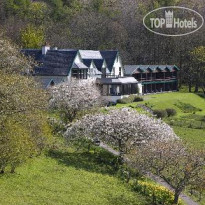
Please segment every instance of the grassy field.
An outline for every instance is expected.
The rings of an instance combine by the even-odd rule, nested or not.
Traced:
[[[205,115],[205,98],[203,98],[193,93],[187,93],[173,92],[171,93],[164,93],[160,94],[148,95],[144,96],[144,102],[140,102],[128,104],[127,105],[119,104],[116,106],[120,107],[132,105],[142,104],[146,104],[147,105],[153,109],[160,109],[173,108],[177,110],[178,116],[185,116],[191,114],[189,113],[184,113],[182,109],[178,107],[180,102],[188,104],[190,104],[194,107],[200,109],[202,109],[202,111],[197,111],[194,113],[201,115]]]
[[[0,205],[29,205],[27,204],[35,205],[60,205],[64,204],[75,205],[135,205],[142,205],[149,204],[143,196],[131,191],[127,184],[123,183],[120,179],[116,177],[115,169],[110,164],[109,158],[108,153],[101,156],[102,153],[95,154],[89,153],[83,153],[53,151],[46,156],[42,156],[38,158],[31,160],[25,165],[18,168],[16,174],[6,174],[0,176]]]
[[[205,130],[203,129],[196,129],[188,128],[173,126],[173,128],[176,134],[186,142],[194,146],[199,147],[204,147],[205,145]]]
[[[103,150],[98,149],[96,153],[83,151],[75,152],[71,149],[65,148],[53,151],[32,160],[17,169],[15,174],[8,174],[0,175],[0,205],[40,205],[61,205],[61,204],[76,205],[150,205],[149,200],[143,196],[131,190],[130,186],[125,183],[117,177],[119,173],[118,172],[114,162],[116,159],[108,153]],[[203,122],[205,114],[205,99],[195,94],[183,93],[164,93],[166,94],[148,95],[144,97],[145,101],[137,103],[127,104],[126,105],[118,104],[117,107],[130,106],[135,107],[139,104],[145,104],[153,109],[158,109],[173,108],[177,110],[177,116],[170,119],[165,119],[169,124],[171,121],[182,122],[189,120],[196,122]],[[195,129],[179,123],[172,125],[177,135],[194,146],[204,146],[205,142],[205,129]],[[189,104],[192,110],[194,106],[195,111],[187,113],[176,104],[179,102]],[[142,111],[141,108],[135,108],[139,111]],[[204,200],[203,202],[199,204],[204,204]]]
[[[117,104],[117,107],[123,107],[127,106],[136,107],[140,104],[144,104],[154,110],[157,109],[161,109],[172,108],[176,110],[178,114],[174,117],[165,119],[164,120],[173,127],[177,135],[181,137],[184,140],[192,145],[196,146],[200,146],[200,147],[205,145],[205,98],[193,93],[175,92],[171,93],[168,93],[149,95],[144,96],[144,101],[135,103],[127,104]],[[135,108],[139,111],[144,112],[141,108]]]

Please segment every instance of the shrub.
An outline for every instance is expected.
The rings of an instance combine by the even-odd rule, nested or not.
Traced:
[[[137,96],[136,95],[133,102],[139,102],[145,100],[141,97]]]
[[[153,114],[157,116],[157,118],[164,118],[168,116],[167,111],[165,110],[155,110],[154,109]]]
[[[193,113],[194,114],[196,112],[201,111],[201,109],[193,106],[191,104],[185,103],[179,101],[177,104],[174,105],[176,106],[180,109],[185,113]]]
[[[151,197],[153,204],[157,204],[172,205],[173,203],[174,197],[174,193],[170,191],[166,188],[162,186],[151,183],[152,182],[137,181],[137,182],[133,184],[133,186],[134,190],[139,192],[145,195],[146,196]],[[178,205],[183,205],[182,201],[180,199]]]
[[[117,103],[124,104],[126,104],[136,102],[143,101],[143,98],[140,97],[135,95],[131,95],[128,97],[126,97],[122,99],[117,100]]]
[[[119,99],[118,98],[117,103],[121,104],[125,104],[129,103],[127,99],[128,98],[122,98],[124,99]]]
[[[171,108],[167,108],[166,110],[168,117],[175,116],[177,114],[176,110]]]

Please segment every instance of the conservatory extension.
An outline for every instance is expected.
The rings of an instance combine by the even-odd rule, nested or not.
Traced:
[[[178,89],[178,79],[177,81],[179,68],[177,66],[173,65],[126,65],[125,68],[125,75],[134,77],[138,82],[142,84],[142,92],[143,94],[150,93],[164,92],[173,91],[177,91]]]
[[[133,77],[127,77],[125,78],[99,78],[97,79],[97,83],[101,89],[102,93],[102,95],[111,101],[116,101],[117,99],[121,99],[126,96],[128,96],[132,94],[138,94],[139,90],[138,85],[138,81]]]

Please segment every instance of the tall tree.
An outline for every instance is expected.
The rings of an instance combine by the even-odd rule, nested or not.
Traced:
[[[197,47],[190,52],[192,63],[192,68],[191,72],[193,73],[195,82],[196,83],[195,92],[198,92],[198,88],[200,85],[205,95],[205,48],[204,46],[201,46]]]
[[[164,141],[178,139],[171,127],[159,120],[151,118],[145,115],[140,114],[133,110],[126,108],[123,109],[116,109],[108,111],[108,113],[103,113],[92,115],[87,115],[80,120],[75,123],[69,128],[65,134],[65,137],[69,140],[75,140],[81,138],[86,138],[90,140],[94,140],[96,138],[107,144],[111,144],[115,147],[117,147],[120,152],[128,152],[138,145],[145,144],[152,140],[157,139]]]
[[[3,39],[0,35],[0,84],[0,135],[0,139],[1,143],[0,148],[0,169],[3,174],[5,167],[10,166],[11,168],[11,172],[14,172],[16,166],[23,162],[30,157],[41,151],[49,141],[50,129],[48,125],[46,112],[48,99],[47,95],[34,80],[32,77],[26,75],[26,70],[31,68],[31,62],[21,55],[18,48],[17,48],[7,40]]]

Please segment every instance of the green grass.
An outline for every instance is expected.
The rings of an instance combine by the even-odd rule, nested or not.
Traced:
[[[205,98],[199,96],[199,95],[192,93],[186,93],[175,92],[171,93],[167,93],[150,95],[144,96],[144,101],[142,102],[133,103],[125,105],[122,104],[118,104],[117,107],[123,107],[128,106],[130,105],[135,106],[139,104],[146,104],[153,109],[160,109],[173,108],[177,111],[178,115],[179,116],[183,116],[188,114],[189,113],[184,113],[182,109],[180,109],[178,105],[176,104],[180,102],[190,104],[195,107],[203,110],[201,111],[196,111],[196,114],[205,115]]]
[[[112,161],[108,160],[110,156],[104,152],[99,154],[81,152],[81,153],[62,151],[53,151],[48,154],[48,156],[42,156],[29,161],[28,163],[21,167],[17,168],[16,174],[6,174],[0,176],[0,204],[5,205],[29,205],[27,204],[38,205],[60,205],[64,204],[73,205],[133,205],[141,204],[142,205],[149,204],[143,196],[132,191],[128,185],[115,176],[116,172],[115,167],[110,164]]]
[[[189,144],[196,147],[205,147],[205,130],[203,129],[195,129],[180,127],[174,126],[173,128],[176,134],[182,139]]]
[[[144,96],[144,101],[140,102],[123,105],[124,104],[117,104],[117,107],[131,107],[135,108],[137,105],[142,104],[146,105],[152,109],[161,109],[172,108],[176,110],[177,114],[175,117],[163,119],[173,127],[177,135],[181,137],[184,140],[192,145],[197,147],[201,147],[205,145],[205,97],[193,93],[175,92],[172,93],[168,93],[149,95]],[[138,112],[145,113],[141,108],[137,108]]]

